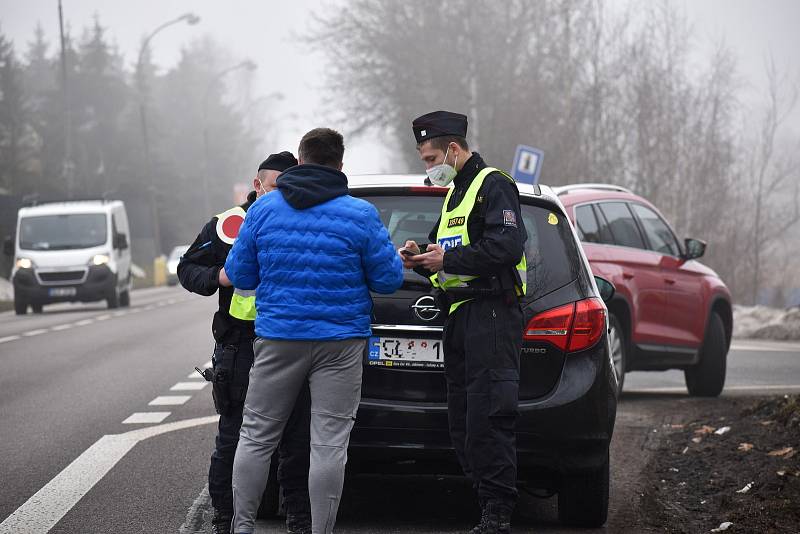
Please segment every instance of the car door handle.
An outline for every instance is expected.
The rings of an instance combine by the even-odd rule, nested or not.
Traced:
[[[634,274],[623,272],[622,275],[623,279],[628,280],[632,279],[634,278]]]
[[[669,285],[673,285],[677,282],[673,279],[665,278],[665,282]]]

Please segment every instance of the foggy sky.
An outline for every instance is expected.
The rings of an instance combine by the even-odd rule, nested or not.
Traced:
[[[168,28],[158,35],[151,44],[154,60],[162,72],[177,63],[182,45],[207,33],[233,54],[231,65],[247,57],[258,64],[253,91],[255,97],[278,91],[285,95],[285,99],[270,106],[282,125],[275,145],[258,147],[265,153],[287,149],[295,152],[300,135],[313,127],[340,125],[320,123],[325,95],[322,58],[313,56],[297,39],[308,31],[309,15],[330,4],[324,0],[263,1],[147,0],[110,2],[98,0],[63,0],[66,21],[75,37],[98,16],[102,25],[108,28],[108,38],[117,44],[129,67],[134,63],[142,37],[162,23],[190,10],[201,17],[200,25],[192,26],[181,24]],[[790,74],[793,80],[800,81],[800,0],[676,0],[678,6],[685,10],[694,27],[698,62],[702,62],[718,42],[725,41],[737,54],[741,75],[746,84],[743,93],[743,105],[754,108],[764,100],[764,60],[771,52],[780,71]],[[37,23],[41,23],[53,53],[58,39],[57,0],[0,0],[0,30],[14,41],[16,52],[24,55]],[[409,128],[409,146],[384,148],[379,138],[356,140],[350,143],[345,157],[345,171],[352,173],[389,172],[395,170],[394,152],[414,147]],[[647,0],[609,0],[611,9],[634,9]],[[794,132],[800,132],[800,109],[799,105],[791,116],[789,125]],[[536,140],[519,140],[530,144]]]

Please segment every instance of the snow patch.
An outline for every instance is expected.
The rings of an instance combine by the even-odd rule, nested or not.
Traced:
[[[779,340],[800,340],[800,306],[786,310],[761,306],[745,306],[733,305],[734,323],[733,338],[745,338]]]

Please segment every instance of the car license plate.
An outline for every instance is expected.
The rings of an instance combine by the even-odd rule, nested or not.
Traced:
[[[443,368],[443,353],[441,340],[434,339],[400,338],[372,336],[369,341],[368,365],[375,366],[406,368]]]
[[[54,297],[64,297],[75,296],[77,292],[76,287],[60,287],[58,288],[50,288],[48,291],[49,296]]]

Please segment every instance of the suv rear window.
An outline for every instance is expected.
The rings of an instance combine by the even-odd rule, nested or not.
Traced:
[[[581,261],[569,222],[561,213],[540,206],[522,204],[522,216],[528,236],[525,247],[527,260],[527,300],[534,300],[573,281],[577,276]],[[429,243],[428,235],[439,218],[443,197],[415,195],[398,195],[396,196],[370,196],[365,198],[377,208],[384,224],[388,229],[393,243],[398,247],[402,246],[406,240],[413,240],[419,243]]]

